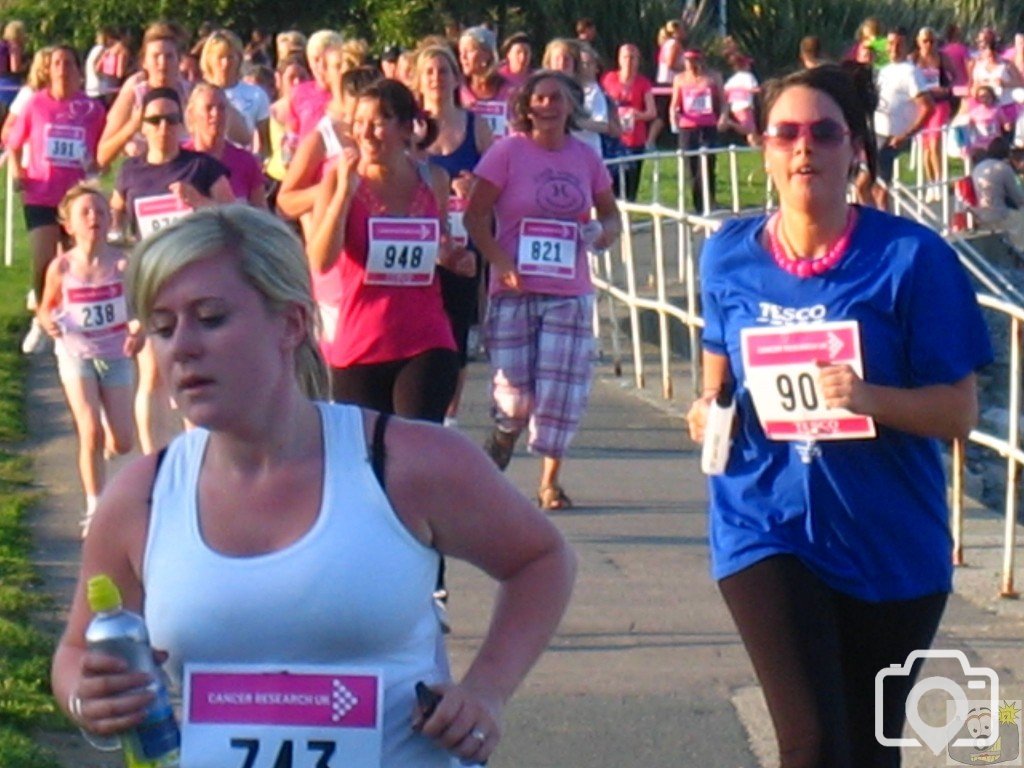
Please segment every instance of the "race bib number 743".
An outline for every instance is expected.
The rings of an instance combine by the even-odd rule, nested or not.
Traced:
[[[741,344],[747,388],[752,397],[761,426],[769,439],[787,441],[861,439],[875,437],[875,424],[870,417],[855,414],[844,408],[828,408],[820,387],[818,362],[849,364],[860,377],[864,375],[857,322],[839,321],[812,325],[787,326],[776,328],[746,328],[741,331]]]
[[[182,731],[181,764],[190,768],[377,768],[381,762],[383,694],[379,670],[314,667],[281,667],[191,665],[186,667]]]

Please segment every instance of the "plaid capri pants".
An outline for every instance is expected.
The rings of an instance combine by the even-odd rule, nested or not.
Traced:
[[[487,343],[493,375],[492,392],[495,421],[501,429],[518,433],[529,426],[529,450],[551,458],[561,458],[566,452],[586,408],[592,376],[593,320],[593,296],[559,296],[535,294],[500,294],[490,298],[486,327]]]

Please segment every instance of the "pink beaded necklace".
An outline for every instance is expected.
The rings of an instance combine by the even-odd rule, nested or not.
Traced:
[[[845,230],[824,255],[813,259],[790,256],[783,242],[780,216],[777,212],[770,219],[766,227],[769,249],[777,265],[787,272],[800,278],[818,276],[830,269],[845,255],[858,217],[856,206],[849,206]]]

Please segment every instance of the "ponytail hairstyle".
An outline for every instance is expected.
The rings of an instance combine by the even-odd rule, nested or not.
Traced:
[[[360,99],[376,100],[380,105],[381,112],[387,117],[395,119],[403,126],[409,128],[416,137],[423,136],[414,146],[418,149],[426,149],[436,140],[439,128],[435,119],[423,112],[411,90],[397,79],[379,79],[362,90],[359,95]]]

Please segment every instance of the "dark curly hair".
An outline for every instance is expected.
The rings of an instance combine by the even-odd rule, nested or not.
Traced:
[[[829,64],[794,72],[786,76],[768,81],[764,88],[764,107],[761,113],[761,132],[765,129],[768,116],[779,97],[790,88],[799,86],[806,87],[825,94],[839,107],[851,134],[851,140],[862,148],[871,176],[875,177],[877,148],[873,125],[873,116],[878,101],[870,65],[846,62],[841,65]]]

